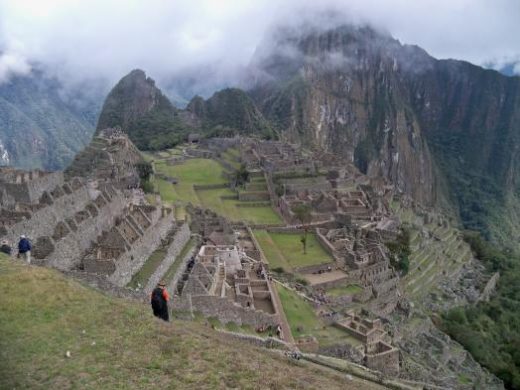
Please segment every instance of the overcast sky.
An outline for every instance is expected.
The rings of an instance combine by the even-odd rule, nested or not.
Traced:
[[[6,80],[14,73],[30,73],[32,63],[41,63],[66,80],[82,80],[101,77],[113,83],[130,70],[139,67],[159,81],[189,67],[209,63],[227,69],[247,64],[256,46],[269,28],[276,24],[298,21],[302,16],[328,9],[340,11],[353,20],[367,22],[387,30],[402,42],[418,44],[435,57],[464,59],[477,64],[519,62],[516,71],[520,72],[520,0],[311,0],[185,0],[0,0],[0,82]]]

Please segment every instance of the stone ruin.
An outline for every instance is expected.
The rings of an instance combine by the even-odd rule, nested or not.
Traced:
[[[364,318],[351,312],[344,318],[336,322],[337,327],[344,330],[357,340],[362,343],[360,350],[363,356],[364,362],[367,367],[395,377],[399,374],[399,349],[391,345],[389,338],[380,319],[370,319]]]
[[[335,280],[328,280],[321,283],[317,277],[314,283],[314,287],[327,289],[348,283],[357,285],[362,288],[362,292],[353,295],[352,299],[358,302],[367,303],[371,310],[379,316],[387,316],[395,309],[401,296],[399,289],[399,277],[395,271],[390,265],[389,258],[383,241],[377,232],[373,230],[367,230],[357,227],[345,227],[333,229],[316,228],[317,238],[334,258],[339,269],[345,273],[345,277],[339,277]]]
[[[137,188],[139,184],[139,177],[135,165],[143,160],[139,151],[125,134],[118,128],[106,128],[94,137],[90,144],[86,146],[84,150],[77,154],[71,164],[64,172],[65,178],[81,177],[92,179],[109,181],[113,185],[122,189]]]
[[[334,220],[339,222],[350,221],[370,222],[379,220],[390,215],[389,206],[393,193],[393,187],[380,178],[368,178],[360,173],[351,163],[334,155],[320,151],[309,153],[294,145],[281,142],[244,139],[241,145],[241,159],[250,171],[255,172],[260,169],[264,171],[267,177],[268,193],[270,199],[288,224],[298,224],[299,222],[292,210],[296,205],[305,204],[311,207],[312,223],[320,223]]]
[[[62,173],[30,172],[21,171],[10,168],[1,168],[0,173],[2,200],[0,211],[0,237],[15,246],[20,235],[24,234],[29,237],[33,244],[33,254],[36,263],[48,265],[64,270],[81,268],[86,271],[110,276],[116,284],[125,284],[132,273],[160,243],[161,239],[174,224],[172,209],[135,203],[134,191],[123,191],[113,186],[109,181],[101,180],[88,181],[83,178],[75,177],[67,181]]]
[[[234,239],[233,230],[227,219],[210,210],[191,206],[187,206],[187,211],[190,215],[191,219],[190,227],[192,232],[199,235],[205,241],[211,244],[220,245],[234,244]]]
[[[108,230],[103,231],[97,239],[86,252],[81,261],[82,268],[87,272],[106,275],[116,283],[121,284],[121,280],[128,281],[128,275],[133,274],[132,270],[136,270],[139,261],[133,261],[140,258],[146,259],[152,249],[157,248],[173,225],[172,209],[146,205],[139,205],[130,204],[116,219],[114,225]]]
[[[233,245],[203,245],[193,262],[186,267],[183,278],[177,285],[176,297],[174,303],[175,308],[192,312],[199,312],[208,317],[215,317],[224,323],[233,322],[239,325],[246,324],[256,328],[270,326],[275,326],[280,323],[279,310],[273,298],[273,287],[267,277],[263,263],[251,261],[240,253],[237,247]]]

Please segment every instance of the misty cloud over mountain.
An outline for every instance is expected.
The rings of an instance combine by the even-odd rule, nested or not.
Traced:
[[[514,0],[485,1],[447,0],[412,2],[401,0],[388,2],[353,0],[300,1],[290,0],[282,2],[271,0],[254,2],[234,0],[221,1],[199,0],[187,2],[152,0],[145,2],[117,0],[94,0],[87,2],[63,0],[3,0],[0,4],[0,82],[4,82],[13,75],[27,74],[36,63],[68,86],[101,84],[108,88],[131,69],[142,68],[152,75],[174,100],[181,103],[196,93],[207,96],[217,89],[238,83],[261,41],[277,25],[294,26],[306,21],[317,21],[325,29],[332,23],[367,23],[389,32],[402,42],[418,44],[435,57],[460,59],[501,69],[507,63],[515,71],[520,70],[516,64],[520,59],[520,44],[516,38],[520,33],[520,3]]]

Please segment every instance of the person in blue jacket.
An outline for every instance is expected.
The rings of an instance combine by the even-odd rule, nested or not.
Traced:
[[[22,256],[29,265],[31,262],[31,251],[32,247],[30,242],[26,237],[25,235],[20,235],[20,240],[18,244],[18,257]]]

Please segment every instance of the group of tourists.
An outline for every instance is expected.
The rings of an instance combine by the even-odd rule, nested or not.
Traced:
[[[21,235],[18,243],[18,247],[17,258],[23,258],[27,264],[31,264],[31,254],[32,246],[30,241],[25,235]],[[3,240],[0,245],[0,252],[5,254],[9,256],[13,256],[13,250],[11,246],[7,240]]]

